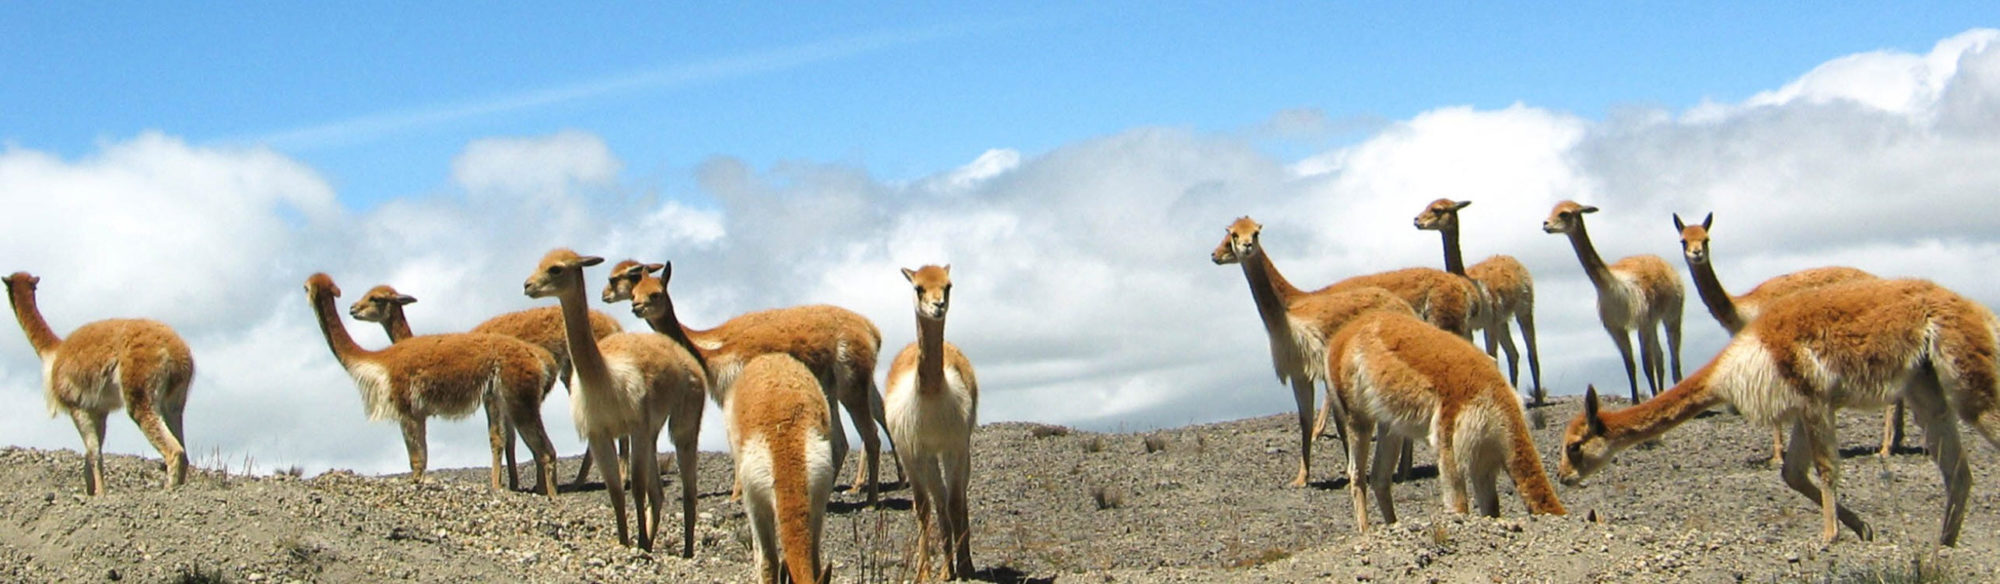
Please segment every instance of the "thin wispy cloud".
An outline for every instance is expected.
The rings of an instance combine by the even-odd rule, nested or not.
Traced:
[[[993,27],[981,26],[945,25],[914,29],[896,30],[832,39],[692,62],[680,63],[562,86],[535,89],[465,101],[375,113],[269,133],[225,139],[223,143],[249,143],[293,151],[360,143],[419,128],[648,90],[670,90],[789,70],[958,36]]]

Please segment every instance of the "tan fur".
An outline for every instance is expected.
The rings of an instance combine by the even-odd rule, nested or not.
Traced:
[[[1210,255],[1216,265],[1240,264],[1268,336],[1273,364],[1280,381],[1292,386],[1300,427],[1300,462],[1298,474],[1290,486],[1303,487],[1309,475],[1313,437],[1323,431],[1338,402],[1329,385],[1325,406],[1314,420],[1313,383],[1326,381],[1325,348],[1327,339],[1354,317],[1375,309],[1416,314],[1408,302],[1382,288],[1355,286],[1335,290],[1330,287],[1309,293],[1296,288],[1276,269],[1261,242],[1261,225],[1247,216],[1236,219],[1226,229],[1225,237]]]
[[[762,582],[775,584],[788,574],[792,582],[824,582],[829,579],[820,562],[824,515],[843,451],[828,438],[833,429],[830,410],[810,371],[800,362],[785,354],[768,354],[755,357],[743,369],[736,398],[728,401],[732,451],[746,490],[743,502],[752,527],[757,563]]]
[[[550,251],[523,285],[525,294],[534,298],[558,297],[573,373],[571,402],[572,416],[601,468],[616,468],[614,440],[622,436],[630,442],[629,466],[639,547],[650,551],[659,527],[664,500],[657,457],[658,439],[663,427],[667,427],[675,447],[682,489],[683,557],[692,557],[696,494],[695,490],[697,442],[708,378],[696,357],[680,346],[656,334],[620,333],[597,340],[589,320],[582,268],[602,262],[601,258],[579,255],[565,248]],[[621,545],[632,544],[626,521],[624,488],[619,480],[604,481],[612,503]]]
[[[1971,424],[1990,444],[2000,444],[2000,321],[1985,307],[1924,280],[1862,280],[1787,297],[1747,324],[1714,360],[1657,398],[1618,412],[1600,412],[1594,389],[1586,394],[1585,410],[1566,429],[1559,478],[1572,485],[1605,465],[1620,450],[1662,434],[1708,408],[1732,403],[1749,421],[1792,429],[1781,475],[1788,486],[1822,506],[1822,541],[1831,542],[1842,523],[1866,540],[1873,530],[1837,501],[1838,463],[1833,413],[1842,408],[1879,408],[1901,398],[1911,408],[1944,479],[1947,501],[1940,543],[1955,544],[1972,482],[1959,440],[1956,422]],[[1809,463],[1821,478],[1817,486],[1806,476]]]
[[[554,360],[539,348],[515,338],[489,334],[473,333],[416,336],[377,351],[364,350],[351,339],[333,306],[341,291],[329,276],[320,272],[306,279],[305,290],[331,351],[355,380],[372,421],[393,417],[400,422],[414,480],[422,481],[427,462],[426,421],[430,416],[464,417],[483,404],[486,410],[492,458],[490,487],[499,489],[504,446],[511,441],[506,428],[511,421],[535,454],[543,492],[553,498],[555,452],[544,431],[538,407],[555,380]]]
[[[773,353],[785,353],[804,363],[820,382],[830,404],[837,401],[856,422],[856,429],[863,442],[863,462],[857,469],[849,492],[865,492],[871,506],[878,496],[881,433],[877,431],[878,424],[885,428],[882,398],[872,379],[880,347],[880,331],[866,318],[850,310],[828,305],[813,305],[756,311],[737,316],[714,328],[703,330],[689,328],[674,315],[667,287],[671,264],[632,264],[647,266],[631,290],[634,313],[663,335],[680,335],[699,349],[709,371],[711,398],[725,407],[738,373],[756,356]],[[834,439],[846,450],[844,423],[836,410]],[[661,279],[650,276],[651,271],[662,271]]]
[[[502,335],[517,338],[542,348],[566,388],[570,374],[570,365],[559,308],[551,306],[506,313],[492,318],[475,327],[471,332]],[[374,287],[350,305],[349,314],[358,321],[377,322],[383,326],[392,343],[403,341],[414,336],[403,307],[418,302],[415,297],[403,294],[387,284]],[[517,430],[510,421],[503,421],[504,454],[508,489],[518,489],[514,440]],[[590,311],[590,321],[594,336],[599,339],[621,331],[620,325],[609,316],[597,311]],[[592,454],[586,449],[574,484],[584,483],[592,464]],[[621,444],[621,452],[629,445]]]
[[[1459,210],[1471,205],[1471,201],[1457,201],[1441,198],[1429,204],[1413,221],[1417,229],[1439,231],[1444,244],[1447,271],[1465,276],[1474,282],[1481,293],[1481,306],[1477,312],[1481,315],[1474,328],[1484,329],[1485,353],[1496,358],[1503,347],[1507,360],[1510,385],[1519,385],[1519,352],[1508,329],[1508,319],[1513,318],[1525,339],[1529,367],[1534,385],[1527,393],[1539,404],[1545,397],[1540,372],[1538,347],[1533,317],[1534,294],[1532,276],[1517,259],[1506,255],[1494,255],[1471,267],[1464,267],[1459,244]]]
[[[633,296],[633,288],[644,277],[650,273],[662,271],[666,264],[649,264],[630,259],[625,259],[618,262],[611,268],[606,286],[601,294],[602,301],[607,304],[631,300]]]
[[[887,376],[885,396],[889,430],[911,482],[919,536],[917,574],[927,575],[932,541],[936,541],[946,562],[942,570],[945,580],[972,576],[968,495],[971,472],[971,435],[977,424],[978,386],[971,363],[956,346],[942,339],[951,288],[949,266],[928,265],[916,270],[903,269],[903,275],[915,288],[918,340],[906,346],[893,361]]]
[[[1741,296],[1729,296],[1713,269],[1709,230],[1713,216],[1711,212],[1700,224],[1685,224],[1677,214],[1672,218],[1680,232],[1684,259],[1689,268],[1698,294],[1711,314],[1731,336],[1737,334],[1746,323],[1755,319],[1766,307],[1794,294],[1854,281],[1878,279],[1873,274],[1850,267],[1826,267],[1809,269],[1778,276],[1765,281]],[[1886,413],[1884,437],[1878,455],[1887,457],[1900,441],[1901,405]],[[1774,429],[1772,464],[1782,463],[1784,448],[1783,429]]]
[[[1369,471],[1369,438],[1382,424],[1377,453],[1394,453],[1402,440],[1423,438],[1438,452],[1444,504],[1455,513],[1467,513],[1466,488],[1471,485],[1483,516],[1499,516],[1496,479],[1503,468],[1512,478],[1530,513],[1565,514],[1548,480],[1530,436],[1522,404],[1492,361],[1471,344],[1411,316],[1377,311],[1357,318],[1332,338],[1328,350],[1328,368],[1331,381],[1346,410],[1349,488],[1352,494],[1357,530],[1367,532],[1366,498],[1372,486],[1386,522],[1395,522],[1387,461],[1380,461]]]
[[[1679,276],[1665,260],[1655,255],[1629,256],[1607,266],[1591,244],[1582,215],[1595,212],[1597,208],[1564,201],[1555,206],[1543,224],[1544,232],[1566,234],[1598,295],[1598,310],[1601,322],[1617,346],[1626,371],[1633,401],[1637,402],[1640,398],[1630,336],[1636,334],[1650,393],[1657,395],[1666,382],[1667,360],[1671,359],[1672,380],[1682,379],[1680,356],[1680,327],[1684,296]],[[1664,329],[1668,347],[1663,357],[1655,329]]]
[[[91,496],[102,495],[105,489],[101,448],[108,414],[123,407],[163,458],[167,468],[165,487],[172,488],[185,482],[188,464],[182,416],[195,370],[189,346],[168,326],[155,320],[117,319],[95,321],[76,328],[66,340],[57,336],[40,314],[35,293],[39,278],[19,271],[4,279],[12,308],[28,340],[43,363],[43,379],[50,416],[66,412],[84,440],[86,491]]]

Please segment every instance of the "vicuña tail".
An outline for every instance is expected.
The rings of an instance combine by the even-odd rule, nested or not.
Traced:
[[[821,511],[816,508],[812,488],[821,473],[810,465],[808,450],[816,447],[830,450],[823,429],[813,427],[812,421],[802,407],[789,418],[796,431],[779,433],[783,437],[770,442],[774,502],[777,508],[777,526],[779,543],[786,569],[794,583],[819,583],[818,533],[817,520]]]

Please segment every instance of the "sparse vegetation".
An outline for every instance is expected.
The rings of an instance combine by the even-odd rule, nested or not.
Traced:
[[[1164,435],[1155,433],[1147,436],[1141,441],[1147,454],[1163,451],[1167,448],[1168,440]]]
[[[1936,558],[1930,558],[1928,562],[1924,556],[1915,556],[1905,565],[1881,565],[1844,569],[1837,566],[1830,567],[1827,575],[1811,581],[1817,584],[1946,584],[1958,581],[1946,566]]]
[[[1098,510],[1109,510],[1123,507],[1125,497],[1121,489],[1111,486],[1099,485],[1091,488],[1091,494]]]
[[[197,564],[182,568],[181,573],[169,582],[175,584],[226,584],[231,582],[220,570]]]
[[[1063,426],[1044,424],[1036,424],[1029,428],[1029,436],[1039,439],[1053,437],[1058,437],[1067,436],[1073,433],[1071,429]]]
[[[1104,442],[1101,436],[1093,436],[1083,442],[1083,450],[1087,453],[1093,454],[1102,452],[1104,448]]]

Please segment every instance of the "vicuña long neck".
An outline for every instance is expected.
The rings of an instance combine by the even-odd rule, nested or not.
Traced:
[[[35,293],[29,285],[10,286],[9,298],[16,317],[29,342],[40,356],[45,358],[57,349],[62,341],[45,321],[39,310]]]
[[[1697,292],[1713,317],[1732,335],[1740,331],[1744,324],[1733,299],[1725,290],[1714,272],[1711,262],[1687,262],[1693,277]]]
[[[944,321],[940,319],[933,320],[920,317],[917,319],[918,331],[918,360],[916,368],[917,387],[919,394],[936,394],[944,391],[944,343],[943,339]]]
[[[389,317],[381,323],[385,331],[392,343],[400,342],[414,336],[403,311],[401,305],[392,305],[389,309]]]
[[[1286,315],[1289,301],[1303,293],[1282,276],[1275,267],[1263,247],[1258,247],[1254,256],[1243,261],[1242,267],[1261,317],[1268,331],[1275,333],[1289,331]]]
[[[680,345],[694,358],[704,371],[708,371],[708,355],[691,339],[709,331],[699,331],[688,328],[678,320],[677,314],[670,300],[665,303],[661,315],[647,319],[649,326],[656,332],[668,337]]]
[[[1621,449],[1658,437],[1671,429],[1724,402],[1724,398],[1713,390],[1710,381],[1715,366],[1710,364],[1688,376],[1672,388],[1640,404],[1620,410],[1600,413],[1606,432],[1606,437],[1614,447]]]
[[[564,328],[574,374],[582,379],[586,389],[594,391],[598,388],[610,388],[610,377],[606,362],[598,346],[590,324],[588,307],[580,270],[564,274],[562,277],[575,279],[558,296]]]
[[[1445,264],[1447,272],[1463,277],[1467,277],[1461,252],[1459,231],[1455,228],[1440,230],[1443,246]]]
[[[1611,276],[1609,269],[1592,244],[1582,219],[1578,216],[1576,227],[1567,234],[1587,275],[1595,287],[1600,290],[1604,289],[1606,284],[1610,282]]]
[[[339,313],[335,308],[333,294],[322,290],[314,293],[310,299],[324,337],[335,357],[345,366],[350,365],[357,359],[363,359],[372,354],[355,343],[339,317]]]

